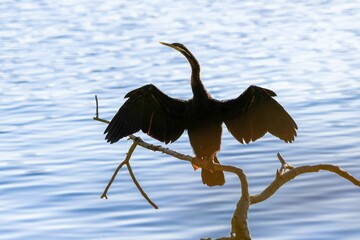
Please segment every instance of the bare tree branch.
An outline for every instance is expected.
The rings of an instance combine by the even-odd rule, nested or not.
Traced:
[[[114,175],[113,173],[112,177],[106,187],[101,197],[107,199],[107,193],[112,183],[115,179],[115,178],[122,167],[122,166],[126,164],[127,165],[129,161],[131,156],[137,145],[135,144],[137,143],[133,143],[131,147],[130,147],[128,152],[124,161],[122,161],[114,172]]]
[[[349,181],[356,186],[360,187],[360,181],[344,170],[338,166],[329,164],[320,164],[316,165],[312,165],[297,167],[282,174],[276,176],[272,183],[264,190],[260,194],[252,195],[250,196],[250,200],[251,204],[255,204],[263,201],[267,199],[273,195],[281,186],[298,176],[305,173],[318,172],[321,170],[326,171],[332,172]]]
[[[112,177],[108,183],[101,197],[103,200],[103,198],[107,199],[107,193],[109,189],[116,177],[118,173],[123,166],[124,165],[126,165],[130,175],[134,183],[142,195],[149,203],[151,205],[156,209],[158,209],[158,207],[148,196],[142,188],[140,184],[138,182],[132,170],[131,166],[129,162],[133,153],[135,149],[138,144],[135,140],[138,139],[134,136],[132,135],[129,137],[133,140],[133,144],[131,145],[124,161],[119,164],[119,165],[113,174]],[[109,124],[109,121],[104,119],[99,118],[98,103],[98,99],[96,95],[95,94],[96,106],[96,116],[92,119],[105,123]]]
[[[158,209],[158,206],[149,198],[140,185],[136,179],[136,178],[129,163],[129,160],[126,164],[131,177],[133,181],[144,198],[156,209]]]
[[[280,175],[282,175],[287,171],[285,170],[290,170],[294,169],[294,167],[286,162],[283,157],[282,157],[280,153],[278,153],[277,156],[281,164],[281,168],[280,169],[277,173]]]
[[[110,121],[99,118],[98,101],[97,95],[95,95],[96,107],[96,114],[94,118],[93,116],[93,119],[101,122],[109,124],[110,122]]]
[[[133,142],[125,159],[117,168],[102,195],[102,198],[107,198],[107,192],[122,166],[126,164],[130,174],[135,184],[146,200],[155,208],[157,207],[147,196],[137,181],[129,163],[131,155],[137,145],[153,151],[158,151],[172,156],[178,159],[190,162],[202,168],[210,170],[214,169],[233,173],[237,175],[241,184],[241,196],[234,213],[231,223],[232,226],[230,238],[219,238],[222,240],[251,240],[251,238],[247,223],[249,206],[264,201],[270,197],[283,185],[298,176],[305,173],[317,172],[321,170],[332,172],[349,181],[360,188],[360,181],[347,172],[335,165],[327,164],[323,164],[295,167],[294,167],[286,162],[279,152],[277,156],[281,164],[280,168],[276,173],[275,179],[261,193],[253,195],[249,195],[248,184],[245,173],[239,168],[232,166],[216,164],[210,164],[206,161],[187,155],[182,154],[164,147],[147,143],[140,138],[130,134],[129,137]],[[95,96],[96,104],[96,116],[92,119],[105,123],[110,123],[107,120],[99,118],[98,105],[98,101],[97,96]]]

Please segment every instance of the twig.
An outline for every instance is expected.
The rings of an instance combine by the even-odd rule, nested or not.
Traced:
[[[130,161],[126,162],[127,167],[131,177],[133,181],[144,198],[156,209],[158,209],[158,206],[149,198],[140,185],[135,177],[135,175],[134,175],[131,167],[129,163],[129,162]],[[135,142],[132,144],[136,144]]]
[[[342,169],[338,166],[329,164],[320,164],[316,165],[312,165],[297,167],[281,175],[281,177],[276,177],[270,185],[264,190],[260,194],[252,195],[250,196],[250,200],[251,204],[255,204],[263,201],[267,199],[271,196],[283,185],[298,176],[305,173],[318,172],[321,170],[326,171],[332,172],[349,181],[356,186],[360,187],[360,181],[347,172]]]
[[[285,173],[287,171],[285,170],[290,170],[294,169],[294,167],[286,162],[283,157],[282,157],[280,153],[277,153],[277,156],[281,164],[281,167],[279,171],[277,171],[277,177],[279,177]]]
[[[108,199],[107,194],[107,193],[109,189],[116,177],[118,173],[122,167],[122,166],[126,164],[127,165],[131,157],[131,156],[137,145],[136,143],[133,143],[130,147],[128,152],[124,161],[122,161],[114,172],[104,191],[100,198],[104,199],[102,198]]]
[[[130,134],[130,138],[133,137],[133,143],[130,147],[125,159],[123,162],[121,162],[113,174],[112,177],[108,183],[101,197],[103,200],[103,198],[108,199],[107,194],[108,191],[116,177],[118,173],[124,164],[126,164],[127,168],[132,179],[138,189],[142,195],[149,203],[151,205],[156,209],[158,209],[158,207],[148,196],[142,188],[140,184],[138,182],[132,170],[130,163],[129,163],[131,156],[135,149],[138,144],[137,143],[134,139],[136,139],[136,137]],[[96,108],[96,116],[92,119],[105,123],[111,123],[107,120],[99,118],[98,103],[98,99],[96,95],[95,94]]]
[[[119,171],[122,167],[124,164],[125,166],[125,160],[121,163],[120,163],[116,170],[114,172],[106,187],[103,192],[101,196],[101,199],[108,199],[107,194],[108,191],[112,184],[112,183],[114,180]]]
[[[94,118],[93,116],[93,119],[101,122],[109,124],[110,122],[110,121],[103,119],[99,118],[98,104],[98,100],[97,95],[95,95],[96,107],[96,114]]]
[[[129,135],[129,138],[136,142],[138,145],[147,149],[164,153],[168,155],[170,155],[181,160],[188,161],[190,162],[194,160],[194,157],[187,155],[179,153],[168,148],[165,148],[161,146],[157,145],[150,144],[144,141],[139,137],[137,137],[133,135]]]

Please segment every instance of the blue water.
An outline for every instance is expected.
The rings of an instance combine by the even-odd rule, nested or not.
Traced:
[[[298,137],[293,144],[286,144],[270,136],[249,145],[240,145],[225,130],[219,159],[223,163],[240,167],[247,173],[251,193],[258,193],[271,182],[279,165],[275,154],[280,151],[288,162],[296,166],[321,163],[337,164],[360,179],[360,10],[358,1],[181,1],[122,1],[104,0],[51,1],[45,0],[21,1],[1,0],[0,8],[0,239],[113,239],[184,240],[228,236],[230,231],[230,220],[239,195],[238,180],[230,174],[226,174],[227,184],[220,188],[207,188],[201,182],[199,172],[194,172],[190,164],[165,155],[137,148],[132,159],[133,170],[144,189],[161,209],[155,210],[141,197],[126,171],[121,172],[110,190],[108,200],[101,200],[100,196],[116,166],[124,157],[131,143],[125,139],[114,145],[107,144],[102,133],[106,125],[92,120],[95,111],[94,94],[99,96],[101,118],[110,119],[124,101],[123,97],[128,91],[145,84],[152,83],[171,96],[186,99],[192,97],[189,82],[189,67],[182,55],[160,44],[159,41],[184,43],[195,53],[202,67],[202,78],[210,93],[219,100],[236,97],[252,83],[272,89],[278,94],[277,99],[292,115],[299,125]],[[360,239],[360,189],[330,173],[318,173],[301,176],[283,187],[271,198],[250,208],[249,226],[253,239],[270,240]],[[183,153],[192,154],[186,134],[170,147]],[[160,143],[140,134],[146,140],[155,144]]]

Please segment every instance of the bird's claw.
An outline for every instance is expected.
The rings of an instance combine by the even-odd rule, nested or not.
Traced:
[[[194,171],[198,170],[200,168],[198,163],[201,163],[199,162],[203,159],[199,158],[196,157],[192,159],[191,163],[194,169]]]
[[[211,157],[211,161],[210,162],[208,157],[195,157],[191,162],[192,165],[195,171],[201,167],[202,168],[204,168],[212,173],[214,173],[215,172],[214,165],[213,157]]]
[[[198,170],[199,168],[199,166],[195,165],[197,164],[191,163],[194,169],[194,171]]]

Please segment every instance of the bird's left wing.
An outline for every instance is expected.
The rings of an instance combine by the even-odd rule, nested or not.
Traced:
[[[239,97],[228,101],[218,102],[219,108],[222,112],[223,120],[231,134],[241,143],[255,141],[260,138],[266,133],[268,132],[286,142],[292,142],[297,134],[296,135],[297,126],[295,122],[282,106],[273,98],[277,95],[271,90],[251,85]]]
[[[109,124],[104,133],[107,134],[105,138],[108,142],[112,143],[116,142],[120,139],[141,130],[150,136],[160,141],[167,143],[176,141],[182,134],[185,129],[184,124],[184,112],[186,107],[187,101],[180,100],[169,97],[158,89],[154,85],[150,84],[131,91],[124,97],[129,99],[120,108]]]

